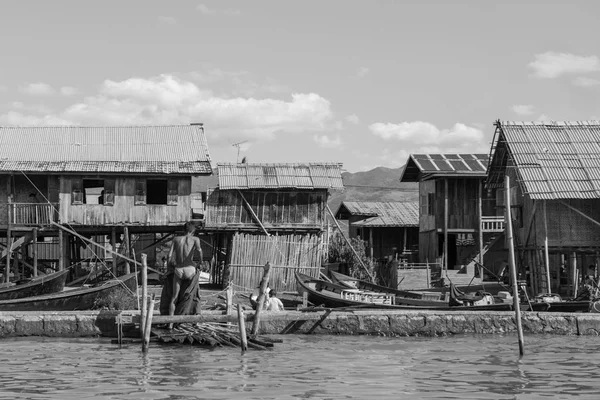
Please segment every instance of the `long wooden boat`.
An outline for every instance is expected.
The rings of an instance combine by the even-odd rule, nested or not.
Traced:
[[[513,309],[511,305],[506,303],[455,307],[450,307],[449,303],[440,301],[436,303],[427,305],[401,304],[395,304],[396,295],[388,291],[372,291],[349,287],[338,283],[330,282],[311,277],[301,273],[295,272],[298,294],[307,293],[308,300],[317,305],[322,305],[333,308],[340,307],[365,307],[391,309],[422,310],[460,310],[464,311],[471,310],[508,310]]]
[[[92,309],[96,300],[102,296],[106,296],[125,286],[130,290],[135,291],[137,286],[136,273],[131,273],[92,287],[66,290],[61,292],[45,295],[29,297],[25,298],[0,301],[0,311],[63,311],[86,310]]]
[[[39,276],[21,284],[17,284],[0,289],[0,300],[9,300],[49,294],[62,291],[65,285],[65,282],[69,271],[68,269],[56,272],[47,275]]]

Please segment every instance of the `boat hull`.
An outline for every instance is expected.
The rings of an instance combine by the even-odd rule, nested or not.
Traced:
[[[38,277],[24,284],[19,284],[5,288],[0,289],[0,300],[8,300],[17,299],[49,294],[59,292],[64,289],[69,270],[65,270]]]
[[[51,294],[18,299],[0,301],[0,311],[65,311],[88,310],[93,308],[96,300],[102,296],[105,296],[116,291],[124,286],[133,291],[136,289],[137,283],[136,277],[137,273],[133,273],[108,281],[100,286],[85,288],[73,289]]]

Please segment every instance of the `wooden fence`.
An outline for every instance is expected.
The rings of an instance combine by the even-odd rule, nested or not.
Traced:
[[[240,286],[249,290],[257,287],[261,281],[264,265],[269,261],[271,265],[270,287],[280,291],[296,291],[296,283],[294,272],[297,271],[315,277],[319,276],[323,253],[323,242],[321,234],[296,234],[268,236],[248,233],[236,233],[233,237],[230,262],[230,278],[234,285]]]

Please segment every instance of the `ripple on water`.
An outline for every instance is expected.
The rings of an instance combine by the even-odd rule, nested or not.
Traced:
[[[270,352],[250,351],[243,356],[235,349],[204,349],[186,346],[152,346],[147,356],[141,353],[139,346],[125,346],[120,349],[107,340],[32,338],[0,340],[0,399],[83,399],[87,398],[138,399],[276,399],[413,398],[477,399],[598,398],[600,382],[597,378],[600,362],[595,355],[598,345],[595,337],[525,336],[525,357],[519,359],[516,337],[512,335],[466,335],[437,338],[410,338],[297,336],[289,335]]]

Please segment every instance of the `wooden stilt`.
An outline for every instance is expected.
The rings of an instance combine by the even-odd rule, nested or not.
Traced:
[[[111,246],[113,251],[116,252],[117,245],[116,244],[116,228],[112,226],[111,235]],[[117,264],[118,258],[113,255],[112,258],[112,270],[114,277],[118,276],[117,273]]]
[[[241,341],[241,350],[243,355],[246,352],[248,347],[246,331],[245,325],[245,321],[244,312],[240,303],[237,304],[238,319],[238,323]]]
[[[449,213],[448,206],[449,208],[448,191],[448,180],[446,177],[444,180],[444,232],[443,255],[443,267],[446,272],[447,277],[448,265],[448,233],[449,217]]]
[[[34,227],[33,232],[33,248],[32,246],[33,252],[33,276],[36,277],[38,276],[38,229]]]
[[[141,255],[141,275],[142,291],[141,308],[140,313],[141,317],[140,322],[140,333],[142,338],[146,337],[145,336],[145,323],[147,308],[147,254],[143,253]]]
[[[548,246],[548,237],[547,214],[547,209],[546,200],[544,200],[543,203],[544,234],[544,257],[545,261],[547,292],[550,293],[553,291],[551,289],[550,274],[549,247]]]
[[[506,174],[504,187],[505,191],[505,220],[507,240],[509,247],[509,261],[513,290],[513,297],[516,323],[517,327],[519,344],[519,352],[521,356],[524,354],[524,344],[519,297],[515,259],[515,255],[513,239],[512,218],[511,214],[510,177]]]
[[[59,271],[63,270],[65,266],[65,258],[64,241],[64,237],[65,233],[61,230],[60,229],[58,233],[59,237]]]
[[[125,253],[126,257],[130,257],[131,250],[130,243],[130,238],[129,231],[127,226],[125,226],[124,229],[124,235]],[[125,274],[130,274],[131,270],[129,262],[126,262],[125,267],[126,265],[126,269]]]
[[[233,305],[232,307],[233,301],[233,288],[230,284],[227,288],[226,293],[226,314],[228,315],[232,314],[233,310]]]
[[[271,267],[268,261],[264,267],[264,271],[262,279],[260,285],[260,290],[259,295],[257,301],[257,308],[254,317],[253,326],[251,331],[252,335],[256,335],[258,333],[260,322],[260,315],[261,315],[266,295],[266,290],[268,286],[269,277],[270,275],[270,271]]]

